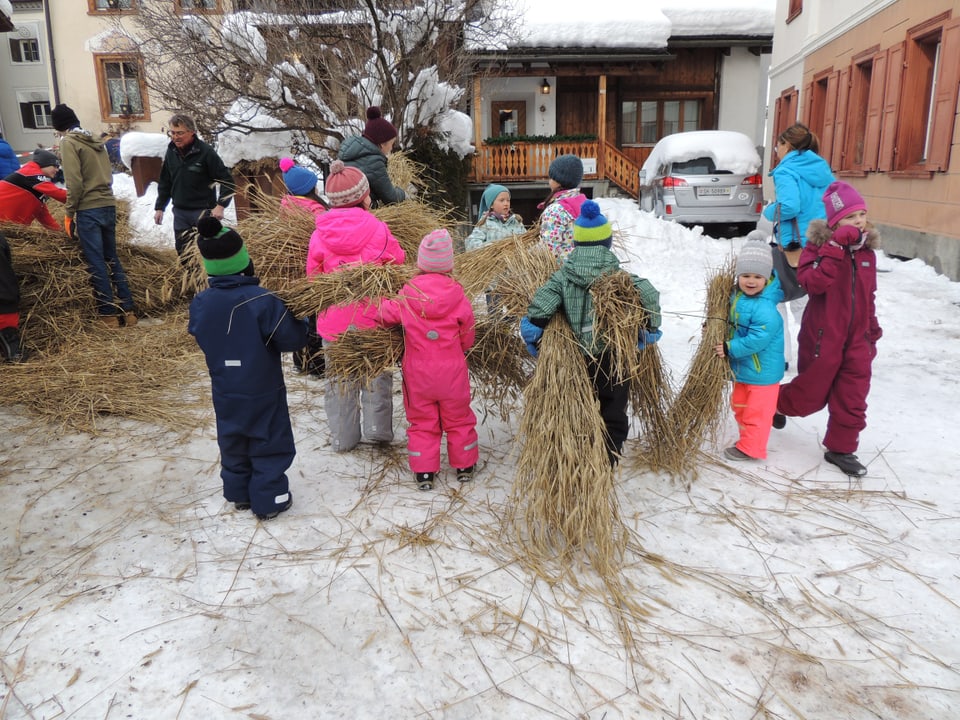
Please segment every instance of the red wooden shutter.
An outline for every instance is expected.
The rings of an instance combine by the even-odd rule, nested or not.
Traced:
[[[824,121],[820,141],[820,156],[830,164],[831,163],[834,141],[834,133],[837,109],[838,87],[840,72],[835,70],[828,78],[826,95],[824,107]]]
[[[872,64],[871,79],[865,125],[862,169],[867,172],[876,171],[880,140],[882,115],[883,111],[884,90],[886,81],[887,51],[882,51],[875,56]]]
[[[929,170],[945,171],[948,167],[955,117],[957,110],[958,88],[960,84],[960,20],[956,20],[944,26],[941,36],[940,61],[939,76],[936,80],[937,87],[931,110],[932,118],[926,165]]]
[[[850,85],[850,68],[848,67],[839,71],[838,87],[832,150],[831,166],[836,170],[848,169],[844,158],[845,152],[845,134]],[[853,112],[862,112],[863,109],[853,108]]]
[[[887,70],[884,95],[879,148],[878,165],[877,170],[882,171],[889,171],[894,169],[894,160],[899,103],[904,67],[904,52],[905,46],[903,42],[888,49]]]
[[[784,128],[781,127],[781,105],[782,107],[781,97],[777,97],[774,102],[773,129],[774,130],[771,144],[770,167],[771,169],[779,163],[779,157],[776,152],[777,139]]]
[[[814,83],[811,82],[804,86],[802,100],[803,104],[803,108],[801,116],[801,123],[805,125],[809,128],[811,121],[811,116],[813,101],[813,93]]]

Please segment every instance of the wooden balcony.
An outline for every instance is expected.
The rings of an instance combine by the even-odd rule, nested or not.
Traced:
[[[547,181],[550,162],[560,155],[573,154],[583,159],[594,159],[597,172],[585,173],[584,180],[609,180],[635,198],[638,192],[638,165],[612,145],[595,140],[578,142],[530,142],[520,141],[508,144],[480,145],[473,157],[470,178],[471,182],[482,183],[496,182],[505,183]]]

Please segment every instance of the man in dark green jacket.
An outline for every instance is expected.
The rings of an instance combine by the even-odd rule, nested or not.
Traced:
[[[201,217],[208,214],[219,220],[223,220],[224,210],[230,203],[235,191],[234,179],[222,160],[213,148],[196,136],[196,126],[192,117],[182,114],[174,114],[170,120],[169,143],[162,165],[155,208],[155,223],[161,224],[166,206],[172,199],[173,205],[175,244],[177,252],[181,256],[187,239]],[[215,188],[219,182],[219,196]]]

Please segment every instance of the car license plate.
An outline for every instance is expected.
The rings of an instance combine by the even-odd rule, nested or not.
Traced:
[[[723,186],[719,187],[709,186],[702,186],[696,188],[698,197],[711,196],[729,196],[731,190],[731,186]]]

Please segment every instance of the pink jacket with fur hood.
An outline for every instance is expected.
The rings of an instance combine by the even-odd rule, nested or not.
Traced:
[[[306,265],[306,276],[336,272],[349,265],[366,264],[382,265],[391,264],[402,264],[405,260],[405,253],[387,225],[368,211],[360,207],[333,208],[318,217],[315,230],[311,237]],[[317,316],[317,332],[324,340],[333,341],[348,329],[365,329],[375,327],[376,323],[370,310],[371,302],[365,301],[348,305],[331,307]]]

